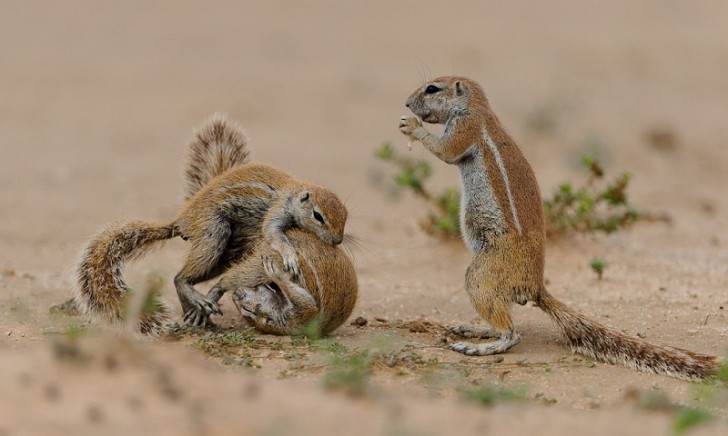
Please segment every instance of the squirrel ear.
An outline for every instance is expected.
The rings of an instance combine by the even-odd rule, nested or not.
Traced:
[[[308,201],[310,196],[309,192],[303,192],[299,198],[301,203],[304,203]]]
[[[456,81],[455,84],[456,95],[459,96],[464,94],[464,88],[462,85],[461,81]]]

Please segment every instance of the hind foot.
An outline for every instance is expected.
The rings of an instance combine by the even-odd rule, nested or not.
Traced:
[[[466,324],[460,324],[448,328],[447,333],[466,339],[486,339],[499,337],[502,334],[489,327],[484,327]]]
[[[498,354],[503,353],[521,342],[521,337],[518,333],[512,332],[500,333],[497,340],[489,342],[475,344],[464,342],[455,343],[449,346],[449,349],[470,356],[480,356]]]

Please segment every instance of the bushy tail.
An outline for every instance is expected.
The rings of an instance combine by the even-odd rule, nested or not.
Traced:
[[[556,323],[563,331],[573,352],[584,355],[607,363],[624,365],[628,367],[651,373],[662,374],[677,378],[690,380],[704,378],[716,373],[718,366],[718,359],[713,356],[705,355],[682,349],[651,344],[640,339],[620,333],[584,316],[559,301],[544,289],[537,303]]]
[[[169,223],[148,223],[140,221],[110,224],[90,240],[86,248],[82,253],[82,258],[77,268],[78,292],[76,299],[78,306],[83,313],[97,316],[113,324],[121,325],[130,317],[127,311],[130,307],[130,289],[123,277],[122,270],[126,261],[142,255],[151,247],[152,243],[174,237],[174,225]],[[163,333],[170,323],[170,307],[158,299],[156,295],[149,295],[145,304],[139,305],[138,332],[156,335]]]
[[[231,168],[246,163],[249,159],[249,151],[247,145],[247,137],[244,131],[236,122],[229,120],[225,114],[216,113],[195,130],[193,139],[189,143],[189,149],[188,162],[185,174],[187,186],[185,192],[185,199],[190,198],[214,177]]]

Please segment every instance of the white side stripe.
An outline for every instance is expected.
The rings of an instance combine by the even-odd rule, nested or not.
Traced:
[[[485,128],[483,128],[483,136],[486,144],[494,155],[497,165],[503,178],[512,214],[514,223],[519,235],[523,233],[522,232],[517,212],[511,191],[508,177],[500,153],[492,139]]]

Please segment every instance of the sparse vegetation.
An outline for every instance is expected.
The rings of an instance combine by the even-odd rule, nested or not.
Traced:
[[[570,182],[562,182],[552,196],[543,200],[547,235],[552,236],[578,232],[592,232],[596,231],[611,232],[628,227],[644,216],[628,200],[627,191],[631,177],[629,173],[622,173],[610,181],[605,181],[605,172],[599,160],[586,156],[582,158],[582,165],[588,170],[588,177],[583,184],[576,186]],[[374,153],[380,160],[393,164],[398,170],[393,179],[396,188],[409,190],[417,197],[429,204],[430,212],[422,226],[427,233],[447,237],[458,237],[460,233],[459,213],[460,193],[456,188],[446,189],[439,193],[434,193],[426,187],[426,181],[432,177],[432,169],[427,161],[414,159],[400,155],[390,143],[385,143]]]
[[[627,394],[636,400],[636,405],[639,409],[660,411],[673,414],[672,429],[674,434],[682,434],[695,427],[712,421],[721,416],[726,419],[724,412],[728,404],[728,361],[721,366],[715,376],[696,385],[692,403],[688,404],[674,402],[663,392],[658,390],[638,391]]]
[[[395,188],[410,190],[414,195],[428,203],[431,210],[428,215],[426,220],[421,223],[423,228],[427,233],[447,238],[459,237],[460,233],[459,213],[460,193],[456,188],[448,188],[439,193],[434,193],[425,187],[425,183],[432,175],[432,168],[427,161],[403,156],[396,152],[391,143],[384,143],[375,153],[376,157],[383,161],[394,164],[400,170],[394,177]]]
[[[526,386],[512,387],[488,384],[480,386],[462,390],[462,394],[464,398],[470,401],[487,406],[492,406],[498,403],[509,402],[524,402],[527,398],[527,390]]]
[[[546,221],[546,230],[548,235],[557,235],[572,232],[584,232],[597,231],[612,232],[629,226],[640,218],[640,213],[628,202],[627,191],[631,177],[628,173],[623,173],[610,182],[600,183],[605,177],[604,170],[599,160],[586,156],[582,160],[582,164],[588,171],[589,175],[587,179],[581,186],[574,187],[571,182],[562,182],[552,196],[544,200],[544,209]]]
[[[372,370],[375,355],[369,350],[363,350],[347,355],[333,354],[331,360],[331,365],[325,373],[323,377],[323,384],[328,389],[342,391],[350,395],[356,396],[360,396],[365,393]]]

